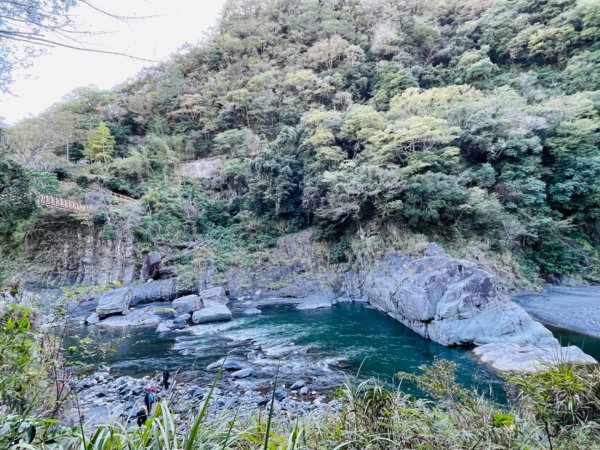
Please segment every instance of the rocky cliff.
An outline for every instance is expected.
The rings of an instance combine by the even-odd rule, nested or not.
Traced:
[[[68,227],[63,230],[47,230],[42,237],[32,237],[25,243],[23,250],[29,260],[26,269],[22,271],[23,280],[30,286],[49,288],[79,285],[101,285],[119,280],[124,283],[132,282],[136,277],[133,235],[129,232],[120,232],[113,238],[109,239],[99,230],[89,227]]]

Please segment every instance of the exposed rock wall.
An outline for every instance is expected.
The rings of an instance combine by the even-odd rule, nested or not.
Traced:
[[[33,258],[30,265],[34,267],[24,272],[24,279],[29,284],[40,287],[58,287],[80,285],[100,285],[118,280],[124,283],[131,282],[135,277],[135,259],[132,233],[120,233],[113,239],[104,239],[101,230],[83,228],[79,230],[54,231],[46,233],[43,238],[27,243]]]
[[[473,264],[450,257],[434,244],[430,244],[421,258],[388,253],[379,264],[367,269],[364,279],[363,291],[372,305],[385,312],[422,336],[444,345],[478,345],[475,354],[499,370],[534,371],[545,365],[559,362],[592,363],[596,361],[575,346],[563,347],[543,325],[535,321],[503,291],[494,276]]]

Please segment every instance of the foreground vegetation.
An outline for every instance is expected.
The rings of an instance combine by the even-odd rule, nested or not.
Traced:
[[[512,380],[521,389],[515,407],[500,407],[482,396],[464,389],[455,383],[452,363],[439,362],[426,369],[423,376],[406,376],[406,380],[416,381],[434,400],[417,399],[399,390],[389,390],[373,379],[345,384],[335,393],[342,406],[340,411],[333,409],[318,416],[294,418],[282,412],[275,414],[273,408],[248,420],[237,419],[234,409],[210,415],[210,394],[196,414],[173,414],[164,403],[157,407],[153,416],[140,429],[131,423],[101,426],[96,430],[90,430],[83,426],[64,428],[50,422],[26,421],[23,430],[23,443],[12,447],[32,450],[59,449],[145,450],[150,449],[345,449],[521,449],[553,449],[596,448],[600,438],[600,369],[560,366],[532,376],[516,376]],[[37,424],[37,434],[33,436],[30,429],[33,424]]]
[[[11,188],[1,191],[3,251],[18,254],[23,242],[38,242],[48,228],[100,230],[104,240],[115,240],[125,231],[133,232],[138,252],[167,243],[202,242],[180,263],[190,268],[194,260],[226,267],[239,251],[251,253],[270,247],[277,236],[310,227],[329,245],[331,262],[353,261],[359,251],[354,241],[377,236],[391,224],[407,233],[422,233],[466,255],[479,251],[499,259],[521,278],[579,276],[598,280],[598,248],[600,241],[600,115],[600,7],[598,2],[582,0],[454,0],[450,1],[392,0],[230,0],[215,31],[199,45],[161,65],[142,72],[137,79],[107,93],[83,88],[45,113],[4,130],[0,181]],[[86,217],[36,211],[33,191],[83,199],[94,184],[140,199],[143,208],[135,211],[103,210]],[[208,156],[221,157],[217,174],[205,183],[180,175],[178,163]]]

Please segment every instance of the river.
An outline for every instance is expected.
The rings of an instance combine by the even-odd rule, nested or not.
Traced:
[[[300,379],[309,380],[315,388],[328,390],[337,387],[347,377],[377,377],[390,386],[398,383],[397,372],[419,373],[419,367],[441,358],[456,363],[458,381],[464,386],[473,387],[497,399],[504,398],[501,377],[483,364],[479,363],[468,349],[446,347],[421,337],[385,314],[360,303],[342,303],[329,308],[299,311],[286,307],[264,308],[262,316],[236,317],[232,321],[194,326],[182,331],[159,334],[153,328],[138,328],[125,331],[108,328],[92,327],[72,329],[72,338],[91,336],[95,340],[119,342],[115,352],[109,354],[106,360],[114,375],[129,375],[137,377],[157,374],[166,363],[173,373],[185,374],[199,383],[209,383],[215,375],[205,368],[226,355],[246,367],[251,367],[253,372],[247,383],[266,386],[274,377],[278,365],[280,379],[289,385]],[[563,345],[577,345],[596,358],[600,360],[600,340],[558,328],[550,328]]]

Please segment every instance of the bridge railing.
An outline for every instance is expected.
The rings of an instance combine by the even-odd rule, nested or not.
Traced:
[[[70,211],[85,211],[91,209],[90,205],[85,204],[64,198],[56,197],[44,194],[37,194],[37,201],[39,205],[44,206]]]

